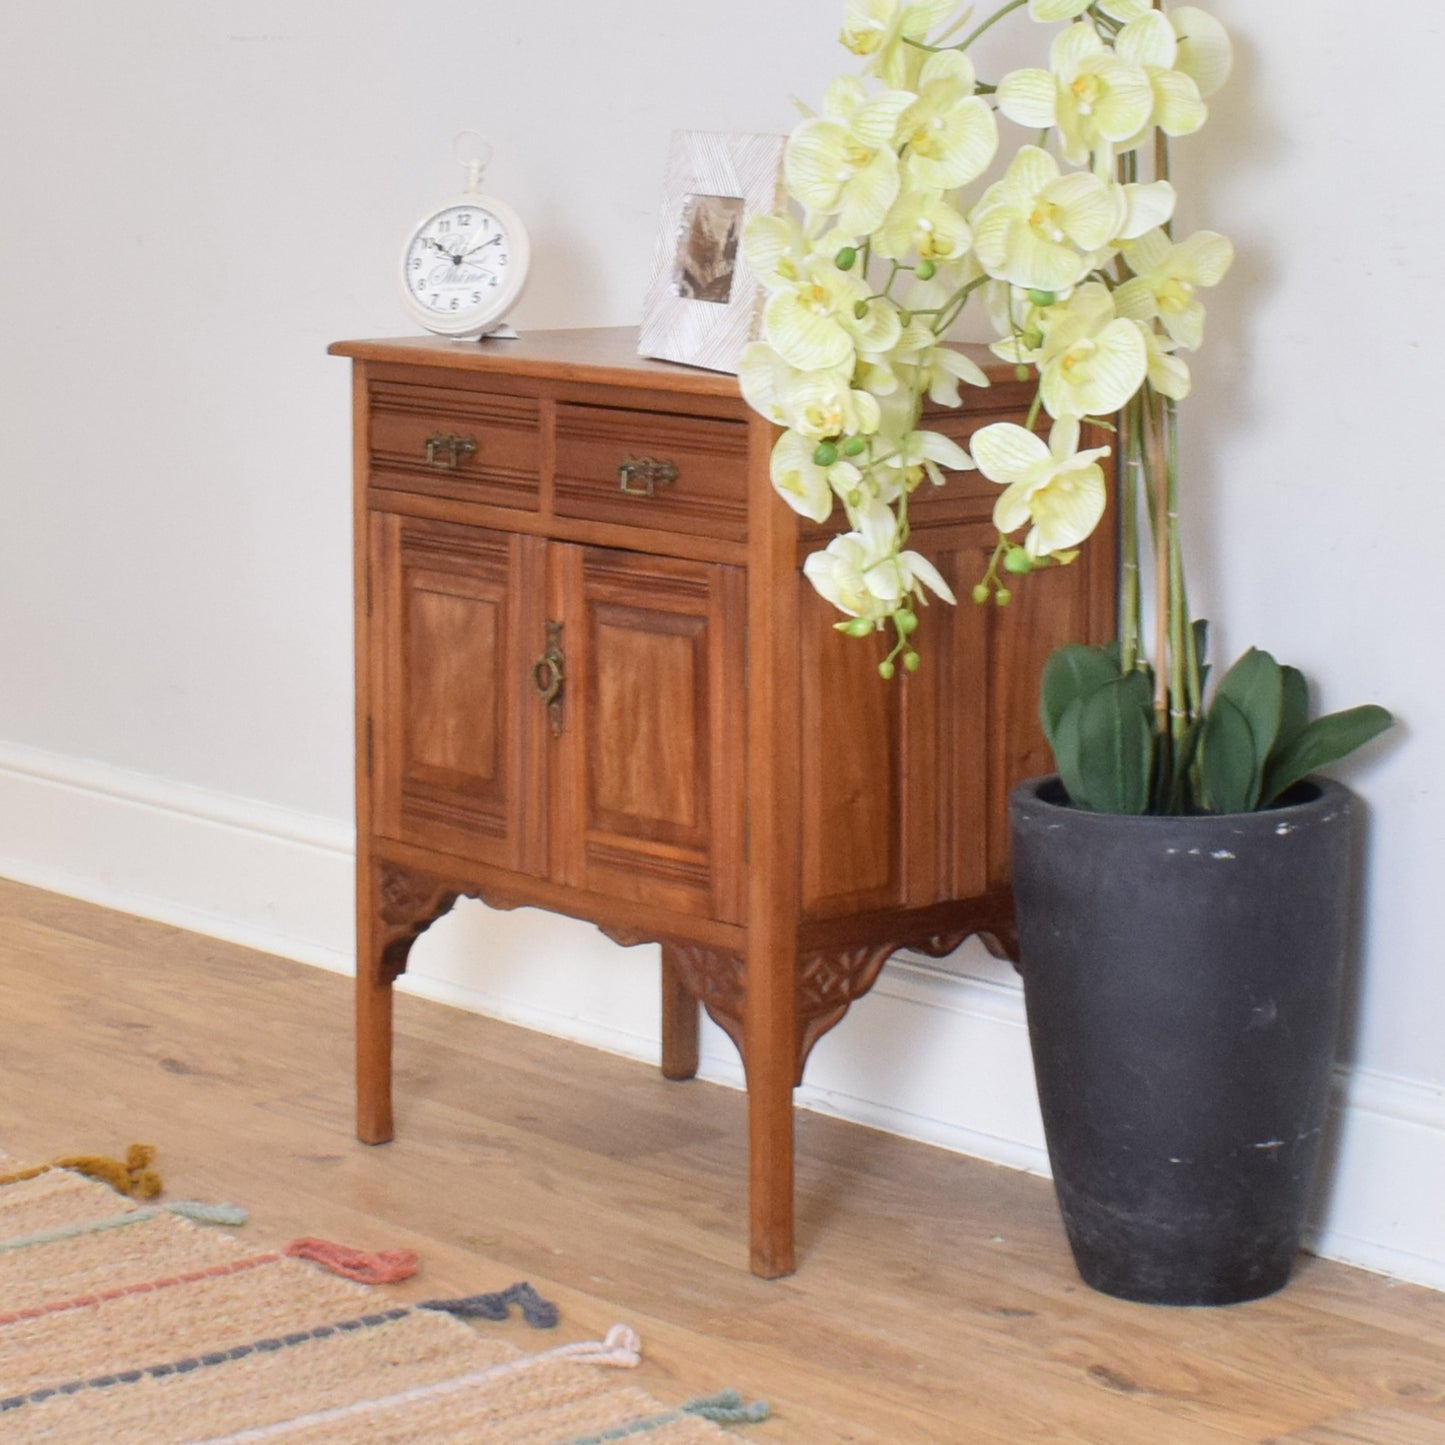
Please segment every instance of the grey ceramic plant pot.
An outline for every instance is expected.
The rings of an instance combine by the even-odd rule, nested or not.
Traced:
[[[1011,795],[1016,906],[1029,1031],[1047,1143],[1059,1203],[1076,1263],[1086,1283],[1110,1295],[1162,1304],[1225,1304],[1263,1296],[1285,1285],[1299,1249],[1328,1107],[1351,913],[1352,795],[1338,783],[1312,778],[1287,805],[1258,813],[1205,817],[1120,817],[1073,809],[1057,779],[1036,779],[1018,786]]]

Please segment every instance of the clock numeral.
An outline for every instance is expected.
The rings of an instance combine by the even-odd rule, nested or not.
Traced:
[[[470,304],[476,304],[480,302],[482,294],[480,291],[475,291],[471,293]]]

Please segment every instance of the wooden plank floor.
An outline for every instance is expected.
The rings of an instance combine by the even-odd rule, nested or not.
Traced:
[[[80,1151],[112,1152],[137,1139],[157,1144],[169,1195],[245,1203],[259,1244],[313,1233],[365,1248],[415,1247],[424,1271],[398,1290],[406,1297],[494,1290],[525,1278],[562,1307],[561,1338],[595,1337],[620,1320],[639,1330],[647,1357],[637,1382],[671,1403],[730,1384],[772,1401],[776,1418],[744,1433],[764,1445],[1075,1442],[1097,1445],[1219,1445],[1288,1441],[1311,1445],[1417,1445],[1445,1441],[1445,1296],[1307,1258],[1285,1292],[1267,1301],[1221,1310],[1170,1310],[1124,1304],[1087,1291],[1073,1274],[1047,1182],[822,1117],[798,1114],[800,1273],[768,1284],[746,1272],[744,1098],[708,1084],[667,1084],[654,1069],[423,1001],[399,998],[398,1141],[370,1149],[351,1137],[350,982],[318,970],[0,881],[0,1148],[27,1159]],[[517,1322],[498,1327],[531,1349],[539,1338]]]

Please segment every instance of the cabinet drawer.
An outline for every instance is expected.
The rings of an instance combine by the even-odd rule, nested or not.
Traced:
[[[562,517],[668,529],[736,541],[746,540],[746,510],[748,426],[743,421],[566,403],[557,407],[554,509]]]
[[[534,511],[539,509],[540,430],[538,400],[531,396],[376,380],[372,385],[368,443],[371,486]]]

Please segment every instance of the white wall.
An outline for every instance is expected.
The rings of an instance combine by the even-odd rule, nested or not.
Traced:
[[[6,0],[0,63],[0,489],[0,871],[338,967],[349,962],[350,654],[347,371],[323,350],[333,338],[405,332],[391,272],[404,230],[458,184],[450,140],[466,126],[489,132],[498,150],[487,183],[526,215],[534,235],[534,281],[515,317],[520,327],[635,323],[641,307],[667,140],[672,128],[783,131],[847,59],[834,43],[841,7],[832,0],[799,4],[457,0]],[[1403,0],[1396,21],[1368,28],[1343,0],[1301,6],[1217,0],[1239,43],[1239,68],[1205,136],[1178,149],[1185,222],[1230,232],[1241,259],[1211,307],[1211,337],[1187,411],[1192,583],[1225,655],[1255,642],[1306,668],[1330,708],[1375,698],[1397,709],[1405,724],[1365,767],[1349,767],[1371,815],[1356,993],[1342,1077],[1335,1169],[1320,1201],[1322,1250],[1445,1286],[1445,1066],[1438,1022],[1445,999],[1433,904],[1445,857],[1427,770],[1445,749],[1437,666],[1443,612],[1428,537],[1441,479],[1442,203],[1430,184],[1445,111],[1435,72],[1442,21],[1428,0]],[[804,1101],[1017,1165],[1044,1168],[1017,991],[1008,973],[969,948],[943,967],[901,962],[816,1054]],[[656,1048],[655,951],[617,949],[583,925],[465,905],[416,946],[413,986],[558,1032],[645,1056]],[[707,1073],[737,1080],[730,1048],[709,1035]]]

